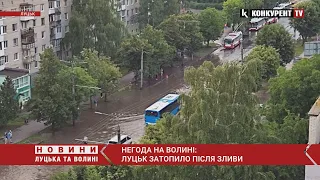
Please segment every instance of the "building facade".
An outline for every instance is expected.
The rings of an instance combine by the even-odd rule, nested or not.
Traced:
[[[0,84],[2,84],[5,80],[8,75],[12,80],[14,84],[14,87],[17,93],[18,94],[22,94],[22,96],[18,96],[19,98],[19,103],[23,104],[22,105],[31,98],[31,79],[29,74],[29,70],[24,69],[8,68],[3,68],[3,66],[1,70],[0,68]]]
[[[61,53],[60,42],[64,35],[64,33],[68,31],[69,27],[68,28],[69,17],[71,10],[71,0],[61,0],[63,1],[52,0],[1,0],[0,9],[3,11],[40,11],[41,15],[38,17],[0,17],[0,66],[3,66],[13,68],[27,69],[32,73],[37,72],[40,66],[40,58],[39,54],[43,52],[47,47],[52,47],[60,58],[63,58],[70,53],[68,52]]]
[[[320,97],[319,97],[310,110],[308,114],[309,116],[309,131],[308,144],[319,144],[320,142]],[[320,179],[320,166],[314,165],[308,165],[306,166],[305,167],[305,180],[311,180]]]
[[[116,0],[117,10],[119,13],[122,21],[123,21],[127,28],[129,33],[134,34],[140,33],[139,32],[138,16],[139,11],[140,3],[139,5],[139,0]]]

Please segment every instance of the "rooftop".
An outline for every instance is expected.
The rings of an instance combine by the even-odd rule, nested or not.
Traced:
[[[24,69],[12,68],[5,67],[4,69],[0,69],[0,76],[8,76],[12,79],[15,79],[19,77],[24,76],[28,74],[29,74],[29,70]]]
[[[310,116],[318,116],[320,113],[320,97],[319,97],[314,104],[310,110],[308,114]]]

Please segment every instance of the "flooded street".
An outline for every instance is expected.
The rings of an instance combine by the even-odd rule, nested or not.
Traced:
[[[158,82],[154,85],[140,90],[135,86],[131,90],[127,90],[113,94],[106,103],[101,99],[98,103],[97,110],[87,109],[81,112],[80,120],[76,123],[76,127],[67,127],[56,133],[50,140],[49,144],[77,144],[82,143],[74,139],[82,139],[86,135],[90,141],[94,141],[105,142],[115,135],[118,125],[120,125],[122,134],[132,135],[131,136],[136,143],[144,133],[145,123],[144,125],[143,110],[157,100],[169,93],[179,89],[184,86],[184,82],[183,77],[184,73],[182,68],[175,68],[171,70],[163,73],[169,75],[169,78]],[[0,169],[0,180],[48,180],[51,174],[57,171],[62,171],[68,168],[68,166],[2,166]],[[219,56],[223,63],[228,62],[237,61],[241,59],[241,48],[239,46],[233,50],[223,50],[215,52],[215,55]],[[252,34],[248,39],[244,39],[243,45],[244,49],[244,56],[252,50],[255,34]],[[282,24],[288,24],[288,19],[284,18],[279,21]],[[202,61],[194,60],[193,65],[198,65],[202,63]],[[293,35],[293,30],[289,30]],[[94,112],[100,112],[99,114]]]

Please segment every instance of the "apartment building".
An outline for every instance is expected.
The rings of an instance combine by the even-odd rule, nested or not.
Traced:
[[[0,9],[3,11],[40,11],[41,15],[38,17],[0,17],[0,66],[12,68],[28,69],[30,73],[37,72],[40,66],[40,58],[39,54],[43,52],[47,48],[52,47],[60,58],[64,58],[69,55],[68,51],[61,53],[60,42],[64,35],[68,30],[69,15],[71,11],[71,0],[62,0],[62,2],[55,0],[0,0]]]
[[[137,16],[138,12],[139,14],[139,9],[140,5],[139,4],[139,0],[116,0],[117,8],[117,10],[120,14],[121,19],[125,24],[129,32],[129,33],[134,34],[139,33],[139,26]]]

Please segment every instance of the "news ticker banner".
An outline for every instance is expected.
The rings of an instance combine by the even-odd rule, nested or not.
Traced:
[[[16,16],[25,16],[29,17],[36,16],[41,16],[41,12],[39,11],[0,11],[0,17]]]
[[[320,145],[306,145],[302,144],[294,145],[289,144],[285,145],[281,144],[231,144],[206,144],[184,145],[180,144],[148,145],[116,145],[112,144],[106,145],[44,145],[22,144],[4,144],[0,146],[0,165],[316,165],[320,163]]]
[[[302,18],[304,17],[304,9],[241,9],[240,12],[240,16],[246,18],[262,18],[283,17]]]

